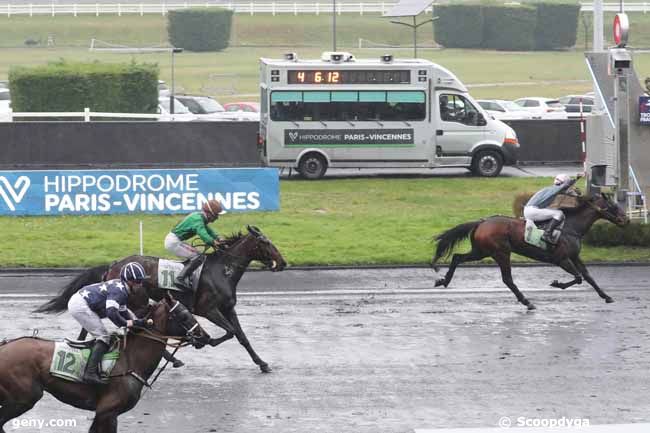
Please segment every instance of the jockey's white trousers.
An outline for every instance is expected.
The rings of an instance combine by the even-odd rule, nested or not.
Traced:
[[[170,232],[165,238],[164,243],[165,248],[172,253],[179,257],[186,258],[192,258],[200,254],[199,253],[198,250],[188,244],[181,241],[174,233]]]
[[[93,336],[99,340],[104,341],[108,346],[110,343],[110,336],[105,327],[100,317],[95,312],[91,310],[86,301],[79,293],[75,293],[70,299],[68,303],[68,310],[71,314],[81,325],[85,329]]]
[[[524,216],[527,220],[538,221],[542,221],[550,219],[555,219],[559,221],[564,220],[564,214],[561,210],[557,209],[542,208],[538,208],[534,206],[525,206],[524,211]]]

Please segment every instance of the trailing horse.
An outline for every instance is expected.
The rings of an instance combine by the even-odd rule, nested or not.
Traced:
[[[252,359],[263,372],[271,372],[270,366],[256,354],[241,327],[235,308],[237,299],[236,294],[237,285],[252,260],[260,261],[274,272],[283,270],[287,263],[272,242],[255,227],[248,226],[246,234],[238,233],[226,239],[227,249],[207,254],[193,298],[177,294],[178,298],[197,315],[204,317],[227,332],[222,337],[210,340],[209,344],[214,347],[234,337],[245,347]],[[118,277],[121,266],[128,262],[136,261],[142,264],[149,275],[153,277],[151,282],[146,285],[146,296],[156,300],[161,299],[165,291],[159,287],[163,281],[159,281],[159,263],[162,259],[146,256],[129,256],[110,265],[99,266],[87,270],[63,288],[60,294],[37,309],[35,312],[58,313],[66,310],[68,301],[73,294],[86,285]],[[140,303],[147,300],[133,298],[133,302]],[[174,278],[164,278],[170,282]]]
[[[574,276],[574,280],[566,283],[552,282],[551,286],[563,289],[582,282],[583,277],[607,303],[614,301],[600,288],[588,272],[586,267],[579,256],[581,249],[581,240],[597,219],[605,219],[619,226],[630,223],[624,211],[606,195],[597,194],[579,198],[579,205],[573,209],[565,209],[566,217],[561,236],[555,248],[545,249],[532,245],[524,240],[526,220],[502,216],[495,216],[459,225],[435,237],[437,247],[431,265],[438,272],[437,262],[441,257],[449,256],[459,242],[469,237],[471,244],[471,252],[464,254],[454,254],[445,277],[436,280],[435,286],[448,286],[458,265],[464,262],[480,260],[487,257],[493,258],[500,268],[503,281],[515,295],[518,301],[532,310],[534,306],[520,291],[512,280],[510,254],[514,253],[543,262],[555,264]]]
[[[45,390],[60,401],[78,408],[95,411],[95,417],[88,433],[117,433],[117,416],[135,407],[141,396],[141,392],[161,360],[168,338],[172,338],[198,345],[205,343],[206,335],[190,312],[180,303],[167,294],[160,302],[150,307],[149,317],[153,323],[151,329],[129,329],[120,344],[122,351],[109,376],[109,381],[104,387],[75,382],[50,374],[55,348],[55,341],[32,337],[22,337],[0,344],[0,395],[0,433],[4,433],[3,425],[31,409],[42,397]]]

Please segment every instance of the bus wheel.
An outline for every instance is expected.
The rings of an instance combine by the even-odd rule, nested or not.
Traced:
[[[304,156],[300,161],[298,168],[299,173],[306,179],[318,179],[324,176],[327,169],[327,163],[324,157],[316,153],[311,153]]]
[[[473,158],[471,170],[474,175],[485,177],[495,177],[499,175],[503,167],[503,160],[501,156],[498,152],[491,150],[485,150],[477,153]]]

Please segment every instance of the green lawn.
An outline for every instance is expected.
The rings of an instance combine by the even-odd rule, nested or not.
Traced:
[[[259,73],[259,57],[278,57],[288,51],[295,51],[303,58],[317,58],[322,51],[331,49],[331,15],[254,15],[239,14],[234,16],[231,47],[219,53],[183,53],[176,56],[175,80],[179,91],[209,94],[224,102],[239,99],[257,100]],[[90,39],[94,38],[115,44],[144,47],[166,44],[166,18],[156,15],[138,16],[112,16],[0,17],[0,79],[6,79],[11,65],[34,65],[60,59],[116,62],[133,60],[158,63],[161,70],[161,78],[169,82],[171,74],[169,54],[122,54],[89,52]],[[442,50],[420,49],[419,56],[441,64],[456,73],[463,82],[470,86],[470,91],[476,98],[501,98],[512,99],[524,96],[542,96],[557,97],[571,93],[582,93],[591,90],[590,77],[584,61],[584,30],[580,24],[576,50],[553,52],[501,52],[477,50]],[[344,14],[337,18],[337,39],[340,49],[350,50],[358,57],[375,57],[388,51],[399,57],[411,57],[412,49],[358,49],[358,39],[362,38],[381,43],[410,45],[411,32],[403,26],[397,26],[376,15]],[[650,47],[650,17],[640,13],[632,13],[631,46]],[[650,74],[650,54],[640,53],[635,56],[636,68],[642,78]],[[54,36],[56,47],[24,47],[25,39],[46,41],[49,34]],[[432,44],[433,31],[426,26],[418,33],[421,45]],[[611,17],[607,16],[604,22],[609,23]]]
[[[223,235],[242,230],[249,224],[257,225],[269,236],[291,265],[425,264],[430,261],[433,249],[431,236],[458,224],[496,214],[510,215],[512,199],[517,192],[536,190],[550,182],[548,178],[474,178],[462,177],[367,179],[362,178],[313,181],[285,180],[281,182],[281,208],[280,212],[227,214],[212,226]],[[109,262],[117,258],[138,252],[139,221],[143,220],[145,254],[167,256],[162,244],[164,236],[181,216],[132,215],[128,216],[48,217],[0,217],[0,233],[4,246],[0,252],[0,267],[29,266],[81,267]],[[608,261],[650,260],[650,248],[596,248],[585,245],[583,257],[589,261]]]

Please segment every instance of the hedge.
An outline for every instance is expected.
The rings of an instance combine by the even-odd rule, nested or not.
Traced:
[[[156,113],[158,102],[158,91],[157,87],[159,70],[157,65],[144,63],[94,63],[68,62],[61,60],[44,66],[28,67],[12,67],[9,72],[9,85],[12,97],[12,109],[17,112],[82,112],[87,106],[91,111],[104,112],[139,113]]]
[[[535,50],[547,50],[571,47],[575,45],[576,41],[578,21],[580,10],[580,4],[536,3],[537,17],[535,40]]]
[[[605,247],[610,246],[631,246],[650,247],[650,224],[632,223],[622,228],[608,222],[601,221],[593,225],[591,229],[584,238],[586,244]]]
[[[462,48],[472,48],[481,47],[483,40],[483,16],[481,8],[476,5],[466,4],[452,4],[454,5],[436,6],[435,13],[439,19],[434,21],[434,37],[437,42],[445,47]]]
[[[449,48],[483,48],[520,51],[527,50],[545,50],[567,48],[575,45],[580,4],[548,3],[529,3],[521,5],[506,5],[485,1],[481,4],[460,4],[440,5],[435,7],[435,14],[439,17],[434,23],[434,38],[440,44]]]
[[[231,31],[233,10],[218,8],[212,8],[210,9],[188,9],[169,11],[168,16],[168,35],[170,43],[175,47],[182,48],[189,51],[199,52],[212,51],[220,51],[228,47]]]

